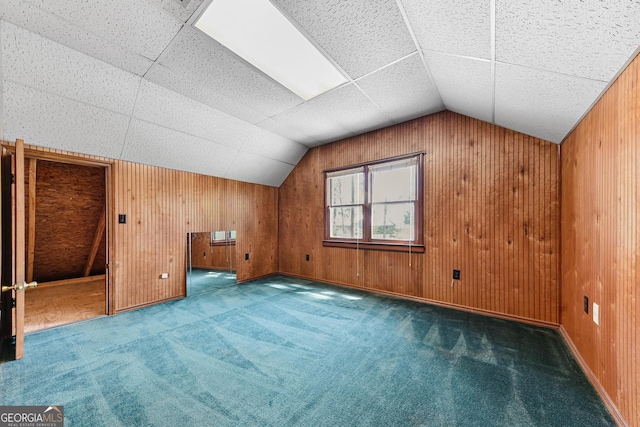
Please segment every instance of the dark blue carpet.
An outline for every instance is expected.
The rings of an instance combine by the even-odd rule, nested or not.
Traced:
[[[615,425],[557,331],[281,276],[276,276],[236,286],[222,288],[178,301],[27,335],[24,360],[0,364],[0,405],[64,405],[66,426],[600,426]]]

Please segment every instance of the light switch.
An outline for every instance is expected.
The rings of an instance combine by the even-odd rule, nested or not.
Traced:
[[[593,303],[593,320],[598,326],[599,324],[599,305],[595,303]]]

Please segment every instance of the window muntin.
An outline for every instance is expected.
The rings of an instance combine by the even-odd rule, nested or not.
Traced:
[[[370,164],[326,172],[326,232],[325,243],[367,243],[383,245],[422,245],[421,172],[421,154],[401,158],[391,159]]]

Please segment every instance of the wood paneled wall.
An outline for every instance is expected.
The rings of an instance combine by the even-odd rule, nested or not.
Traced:
[[[186,233],[190,231],[205,231],[221,229],[237,230],[236,251],[243,255],[236,268],[238,281],[243,281],[277,272],[277,218],[274,214],[277,210],[277,188],[233,181],[190,173],[125,162],[116,162],[114,170],[115,190],[115,214],[127,213],[127,224],[115,224],[115,260],[116,306],[119,310],[185,295]],[[169,273],[169,279],[160,279],[161,273]],[[243,258],[246,252],[251,258],[247,261]]]
[[[640,311],[640,265],[639,261],[640,247],[640,122],[640,56],[632,62],[561,146],[562,193],[561,202],[561,227],[562,231],[561,264],[562,295],[561,310],[561,322],[566,333],[595,378],[629,424],[635,426],[640,425]],[[600,305],[600,326],[593,323],[592,316],[594,302]],[[589,315],[583,311],[583,296],[589,297]]]
[[[211,239],[210,232],[201,232],[192,234],[192,251],[191,258],[193,267],[204,268],[209,268],[221,270],[235,270],[238,260],[235,246],[235,242],[224,244],[211,245],[210,242]]]
[[[278,188],[270,187],[144,165],[26,145],[27,153],[78,162],[98,162],[111,165],[111,173],[108,184],[114,196],[108,202],[110,263],[111,313],[185,296],[186,250],[186,233],[222,229],[237,230],[236,250],[238,254],[237,276],[239,282],[277,272],[278,223],[277,218]],[[117,224],[117,214],[127,214],[127,224]],[[161,273],[169,273],[168,279],[160,279]],[[249,254],[249,260],[245,260],[244,254]]]
[[[559,322],[558,248],[559,228],[559,151],[557,145],[450,112],[443,112],[310,150],[281,186],[279,196],[280,271],[284,273],[510,316],[555,324]],[[424,186],[425,190],[424,221],[425,254],[412,254],[323,247],[324,184],[323,170],[391,157],[420,151],[425,151]],[[451,285],[453,269],[461,269],[461,280]],[[310,261],[305,261],[305,254],[310,254]]]

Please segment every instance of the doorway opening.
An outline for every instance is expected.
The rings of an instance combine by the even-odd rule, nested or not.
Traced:
[[[33,158],[26,155],[25,162],[26,281],[37,281],[39,286],[25,295],[25,310],[24,327],[25,333],[33,332],[108,314],[107,282],[107,166],[79,164]]]

